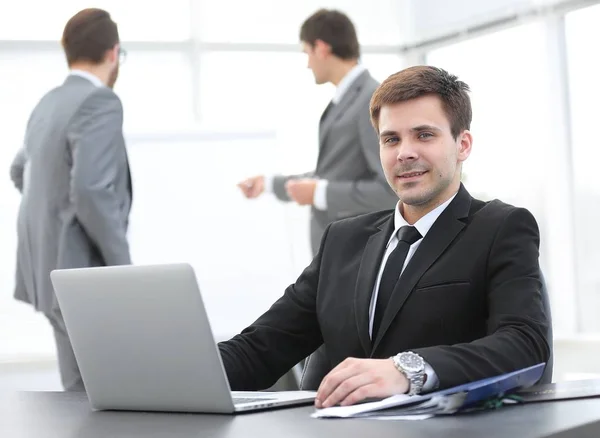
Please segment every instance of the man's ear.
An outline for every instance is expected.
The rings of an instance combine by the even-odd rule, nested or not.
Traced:
[[[458,161],[461,162],[465,161],[470,155],[472,148],[473,139],[472,135],[469,130],[465,130],[459,135],[458,150]]]
[[[106,59],[112,63],[118,62],[120,45],[116,44],[112,49],[107,50],[105,57],[105,59]]]
[[[322,40],[318,39],[316,41],[315,39],[314,50],[315,54],[321,58],[325,57],[331,53],[331,46],[327,43]]]

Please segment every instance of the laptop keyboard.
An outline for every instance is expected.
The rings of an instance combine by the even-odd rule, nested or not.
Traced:
[[[237,397],[233,397],[233,400],[234,404],[252,403],[269,401],[272,400],[276,400],[275,398],[257,397],[258,398]]]

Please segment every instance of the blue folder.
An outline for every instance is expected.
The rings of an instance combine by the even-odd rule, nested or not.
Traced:
[[[498,398],[515,391],[535,385],[541,378],[545,368],[545,362],[540,364],[513,372],[469,383],[433,393],[427,395],[432,398],[435,396],[444,396],[461,393],[466,393],[462,408],[468,407],[482,401],[494,398]]]

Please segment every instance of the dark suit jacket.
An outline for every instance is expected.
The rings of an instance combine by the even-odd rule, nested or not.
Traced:
[[[325,342],[332,368],[348,357],[369,358],[386,358],[403,351],[411,350],[421,355],[437,373],[441,389],[545,362],[549,359],[548,319],[544,312],[541,294],[541,276],[538,262],[539,232],[535,219],[527,210],[510,206],[499,201],[483,202],[472,198],[461,184],[459,192],[430,229],[404,271],[387,308],[377,338],[371,343],[368,332],[368,309],[376,277],[387,242],[394,228],[393,211],[378,212],[336,222],[327,227],[317,256],[277,302],[252,325],[230,340],[219,345],[224,364],[232,389],[265,389],[297,363]]]

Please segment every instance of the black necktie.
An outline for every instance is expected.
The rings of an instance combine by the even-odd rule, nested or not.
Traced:
[[[399,229],[397,236],[399,240],[398,244],[389,256],[384,269],[379,286],[373,324],[372,339],[375,339],[388,304],[402,271],[410,246],[422,237],[416,228],[412,226],[404,226]]]

